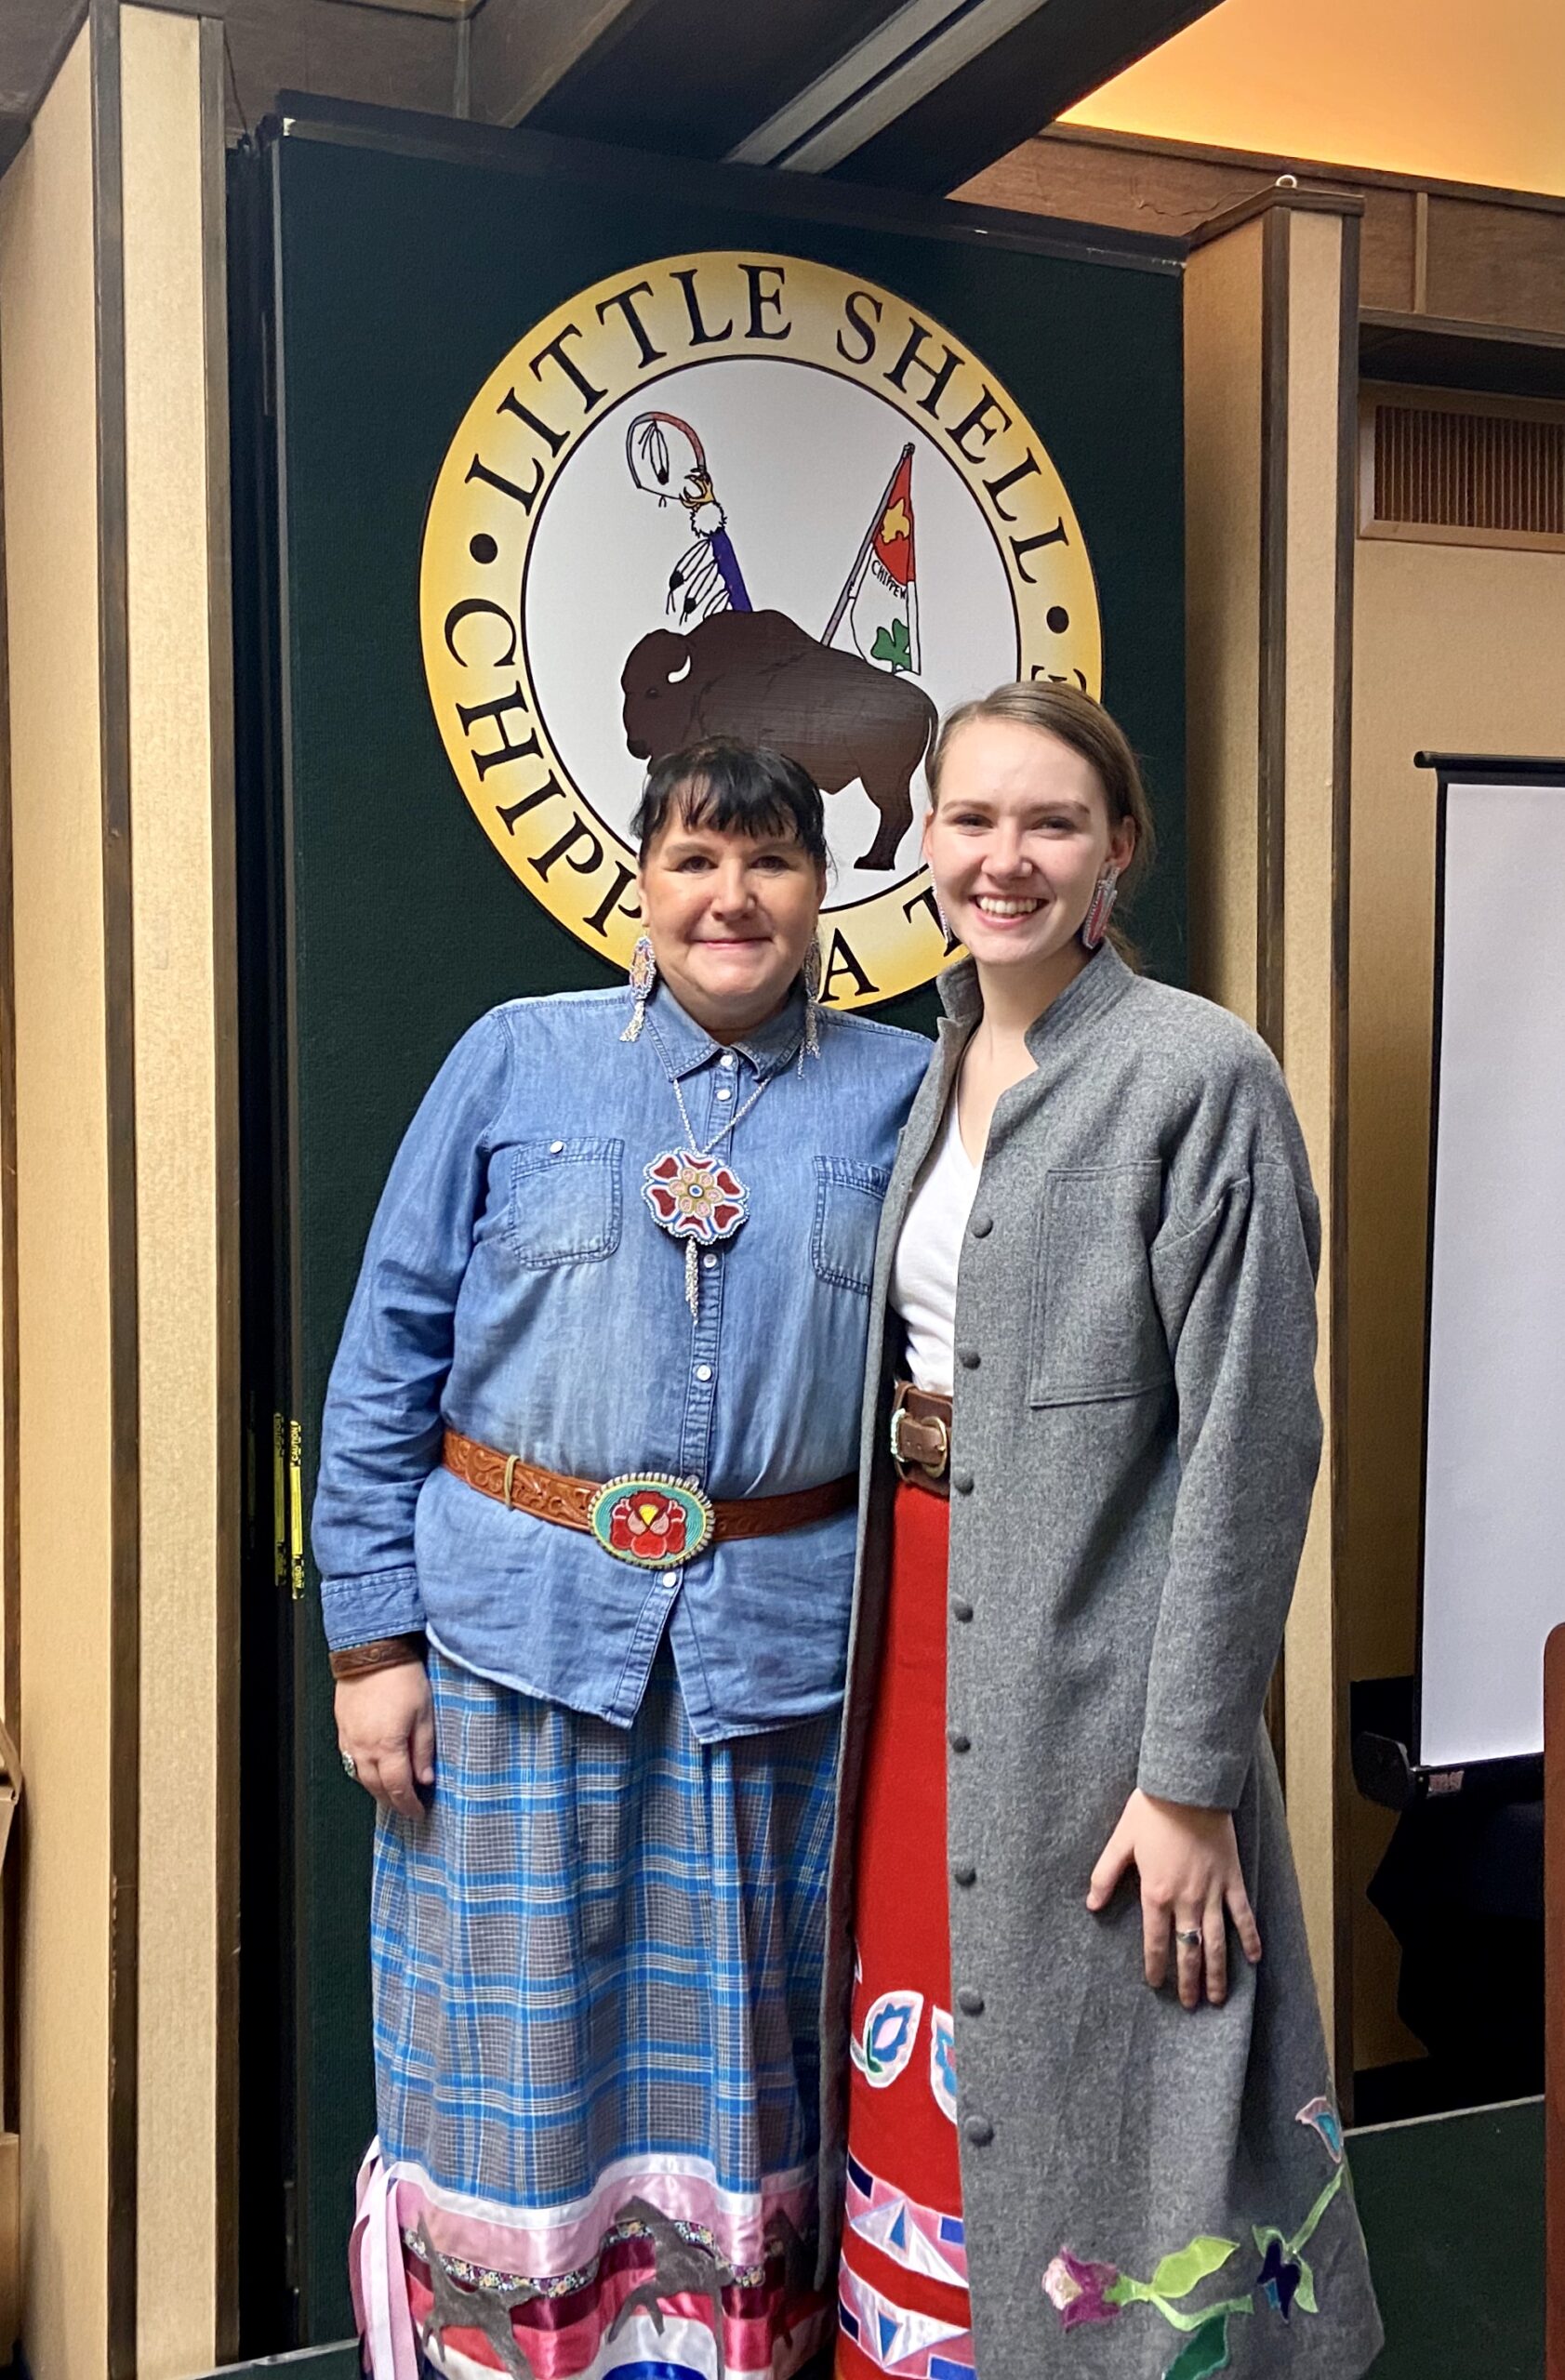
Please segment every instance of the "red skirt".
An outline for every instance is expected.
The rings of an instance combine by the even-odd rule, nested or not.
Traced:
[[[881,2372],[907,2380],[974,2380],[952,2056],[946,1799],[946,1672],[948,1505],[922,1488],[902,1485],[896,1488],[888,1617],[858,1815],[852,2056],[837,2373],[840,2380],[870,2380]]]

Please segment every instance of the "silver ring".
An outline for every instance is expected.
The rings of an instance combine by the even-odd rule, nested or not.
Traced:
[[[1175,1940],[1184,1947],[1200,1948],[1202,1944],[1203,1937],[1200,1929],[1175,1929]]]
[[[340,1754],[341,1765],[345,1775],[351,1779],[357,1780],[356,1764],[352,1756],[343,1751]]]

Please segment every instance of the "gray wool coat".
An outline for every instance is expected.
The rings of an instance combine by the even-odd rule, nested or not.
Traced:
[[[1278,1778],[1260,1715],[1294,1581],[1321,1444],[1313,1373],[1319,1216],[1300,1133],[1277,1064],[1248,1027],[1207,1002],[1137,976],[1106,945],[1028,1034],[1037,1071],[998,1103],[962,1255],[958,1291],[948,1642],[948,1863],[961,2162],[977,2380],[1199,2380],[1214,2372],[1356,2380],[1382,2338],[1342,2149]],[[852,1975],[855,1815],[885,1606],[891,1486],[885,1431],[900,1333],[886,1302],[895,1241],[979,1008],[966,963],[948,972],[939,1044],[908,1120],[885,1202],[870,1318],[859,1562],[842,1733],[823,2024],[823,2241],[837,2236]],[[1093,1868],[1135,1785],[1168,1800],[1231,1809],[1265,1955],[1251,1971],[1230,1936],[1231,1995],[1192,2014],[1145,1983],[1134,1878],[1097,1917],[1083,1906]]]

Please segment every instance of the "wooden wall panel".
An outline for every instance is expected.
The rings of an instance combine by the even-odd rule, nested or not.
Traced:
[[[1365,211],[1361,225],[1359,274],[1361,305],[1364,309],[1395,311],[1412,311],[1417,303],[1417,195],[1414,192],[1370,188],[1363,190]],[[1359,188],[1351,177],[1344,177],[1338,187]]]
[[[1565,333],[1565,212],[1536,213],[1438,195],[1429,200],[1427,311],[1439,316]]]
[[[1260,740],[1261,430],[1261,258],[1265,224],[1259,218],[1193,254],[1186,280],[1187,628],[1188,900],[1191,987],[1255,1025],[1257,1014],[1257,757]]]
[[[1129,143],[1106,144],[1046,132],[1026,142],[950,193],[960,201],[1160,233],[1185,234],[1276,180],[1263,161],[1240,165],[1221,159],[1153,152]]]
[[[1412,188],[1360,183],[1348,169],[1298,169],[1282,158],[1246,157],[1082,133],[1058,126],[1022,145],[952,194],[963,201],[1134,229],[1187,235],[1232,206],[1275,185],[1280,173],[1295,170],[1306,188],[1359,190],[1366,201],[1360,245],[1361,303],[1368,308],[1404,311],[1413,307],[1416,194]]]
[[[1290,173],[1306,189],[1351,189],[1365,200],[1360,244],[1360,303],[1368,311],[1408,312],[1536,330],[1565,331],[1565,200],[1418,181],[1414,178],[1270,156],[1213,150],[1057,126],[1028,141],[953,193],[970,202],[1132,228],[1187,233]]]
[[[280,89],[301,89],[378,105],[448,114],[455,111],[460,54],[458,27],[446,19],[341,5],[341,0],[204,0],[204,14],[221,22],[232,71],[226,81],[231,132],[253,126],[272,109]],[[167,0],[167,5],[183,7],[188,0]]]

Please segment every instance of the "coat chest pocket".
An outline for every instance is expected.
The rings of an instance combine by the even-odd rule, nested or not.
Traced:
[[[815,1160],[816,1191],[811,1253],[816,1276],[829,1283],[868,1296],[873,1281],[876,1238],[890,1175],[887,1169],[867,1163],[817,1156]]]
[[[1051,1172],[1046,1178],[1038,1261],[1034,1276],[1028,1401],[1034,1406],[1075,1404],[1135,1395],[1161,1386],[1171,1376],[1170,1355],[1152,1291],[1148,1250],[1160,1219],[1161,1170],[1155,1162],[1122,1167]]]
[[[526,1269],[542,1269],[570,1263],[601,1260],[613,1254],[620,1242],[623,1141],[617,1138],[576,1138],[522,1143],[512,1152],[504,1238],[515,1261]]]

